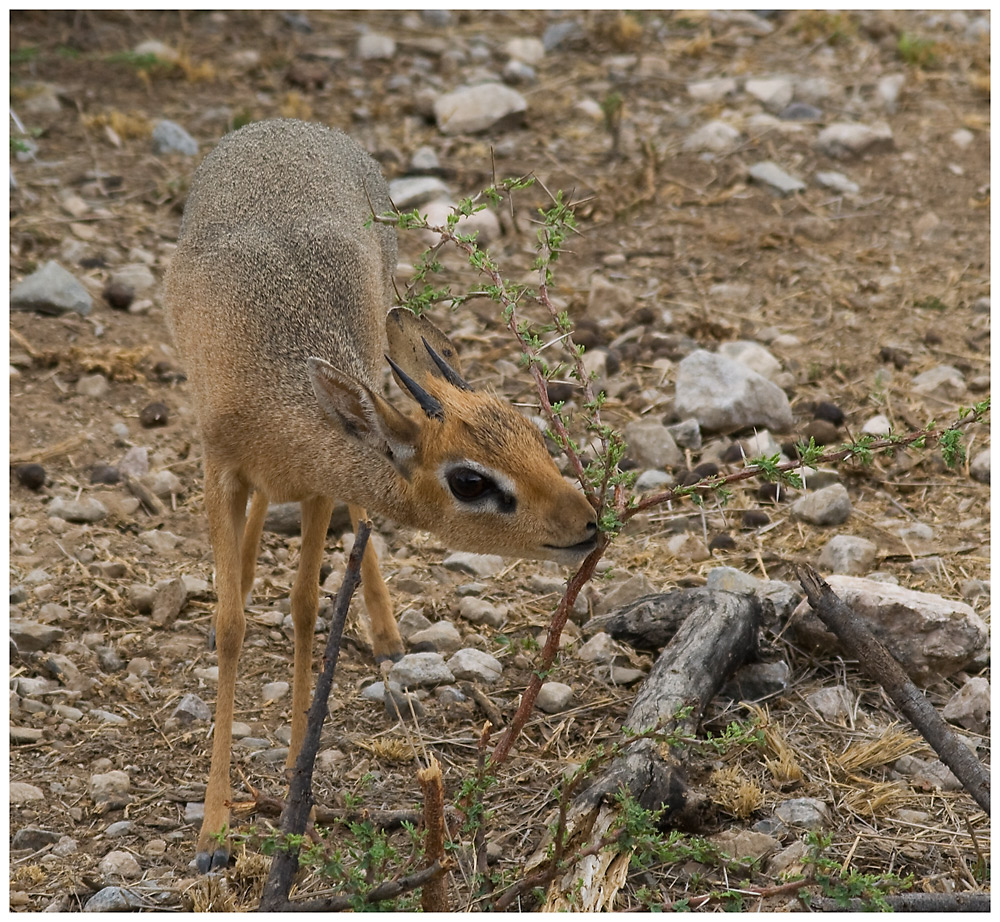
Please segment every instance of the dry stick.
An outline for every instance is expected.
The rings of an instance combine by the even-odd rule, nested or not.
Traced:
[[[429,766],[419,770],[417,776],[424,795],[425,852],[430,866],[443,863],[445,859],[445,840],[444,797],[442,775],[440,765],[432,755]],[[421,907],[423,912],[449,912],[446,876],[442,875],[424,886],[421,893]]]
[[[894,912],[990,912],[991,893],[968,892],[966,893],[909,893],[882,897]],[[872,912],[870,904],[861,899],[850,899],[845,906],[838,900],[827,897],[813,898],[810,906],[822,912]]]
[[[437,861],[429,867],[397,879],[384,882],[360,898],[362,902],[373,905],[383,901],[394,899],[403,894],[421,887],[425,887],[449,872],[454,864],[449,858],[443,861]],[[306,912],[341,911],[354,908],[358,898],[347,896],[335,896],[326,899],[306,900],[296,900],[287,902],[280,907],[281,912]]]
[[[871,633],[860,618],[833,591],[812,567],[803,564],[795,569],[810,604],[825,625],[836,634],[851,655],[857,658],[864,673],[883,687],[895,703],[961,782],[966,790],[986,813],[990,814],[990,779],[980,762],[949,727],[919,690],[909,679],[892,655]]]
[[[558,652],[560,636],[579,592],[590,579],[609,542],[605,534],[598,539],[598,545],[585,560],[579,569],[570,580],[550,623],[546,642],[541,653],[541,660],[521,698],[518,708],[505,733],[495,748],[492,757],[493,764],[498,765],[505,761],[515,740],[520,734],[530,715],[545,675],[551,668]]]
[[[324,656],[323,668],[318,680],[309,712],[306,732],[290,784],[288,802],[282,814],[280,828],[283,835],[300,835],[305,831],[313,804],[311,785],[314,763],[319,747],[321,731],[326,714],[334,671],[340,650],[341,637],[351,599],[360,581],[361,560],[371,531],[371,522],[366,520],[358,523],[355,542],[348,560],[347,569],[337,597]],[[299,847],[280,847],[276,853],[262,895],[258,911],[276,911],[289,909],[288,897],[298,866]]]

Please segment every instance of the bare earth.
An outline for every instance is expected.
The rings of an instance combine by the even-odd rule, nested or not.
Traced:
[[[209,649],[212,559],[201,502],[200,453],[189,391],[166,330],[159,286],[173,250],[187,183],[198,160],[233,123],[285,115],[314,119],[352,133],[379,159],[390,179],[405,173],[414,149],[431,145],[456,196],[473,193],[497,177],[534,173],[547,189],[572,191],[582,230],[558,265],[556,291],[592,349],[611,349],[609,423],[619,427],[641,416],[671,422],[676,362],[693,349],[741,339],[762,342],[781,361],[797,427],[778,442],[795,441],[819,400],[833,401],[846,414],[843,439],[883,412],[900,432],[945,420],[989,394],[989,44],[919,13],[781,14],[768,35],[738,17],[455,12],[446,26],[398,13],[309,13],[310,32],[295,30],[280,13],[12,13],[10,99],[38,150],[33,160],[12,162],[11,285],[54,258],[92,290],[90,316],[11,314],[11,586],[23,586],[11,618],[50,621],[65,632],[40,654],[12,653],[11,680],[56,679],[45,695],[12,695],[11,724],[13,735],[9,777],[40,788],[44,798],[11,805],[11,835],[34,826],[72,839],[11,851],[11,908],[76,910],[111,879],[98,866],[112,849],[131,852],[159,899],[176,907],[252,908],[254,871],[232,876],[228,895],[210,894],[189,868],[208,766],[211,723],[172,717],[183,695],[215,701]],[[693,756],[688,779],[711,795],[722,767],[764,792],[757,810],[740,818],[719,805],[699,834],[751,828],[788,797],[816,797],[828,805],[831,858],[864,874],[913,875],[913,891],[960,892],[988,889],[989,821],[964,792],[924,788],[886,762],[845,774],[835,763],[848,744],[880,740],[901,719],[883,693],[840,657],[801,650],[776,623],[764,639],[765,658],[790,664],[789,687],[761,704],[804,770],[796,786],[778,784],[754,746]],[[793,564],[812,561],[836,532],[862,536],[879,546],[875,568],[909,587],[959,600],[969,580],[989,580],[989,488],[929,448],[842,472],[854,507],[849,521],[833,530],[793,521],[786,502],[761,507],[755,483],[739,485],[725,509],[674,505],[638,522],[610,548],[610,573],[587,590],[591,607],[627,577],[642,573],[656,591],[701,584],[717,565],[793,583]],[[335,681],[316,800],[336,807],[349,795],[372,809],[413,809],[421,800],[410,738],[441,760],[449,800],[473,771],[483,714],[471,700],[447,703],[429,694],[418,729],[405,732],[359,691],[378,677],[356,612]],[[495,868],[515,874],[546,832],[563,771],[614,740],[635,692],[574,655],[584,637],[573,624],[554,676],[575,689],[569,710],[534,717],[488,799]],[[460,619],[458,588],[474,579],[440,566],[449,551],[440,539],[378,523],[387,547],[384,570],[400,611],[419,608],[432,622],[447,619],[505,666],[502,679],[486,691],[503,716],[514,712],[558,596],[530,579],[560,574],[540,564],[513,561],[479,593],[509,611],[502,629]],[[236,796],[251,796],[242,781],[280,797],[290,696],[263,703],[261,686],[291,679],[291,645],[283,624],[299,540],[265,536],[237,695],[237,717],[266,748],[235,750]],[[536,35],[562,17],[580,22],[581,34],[536,63],[537,81],[518,87],[528,101],[526,123],[479,135],[444,136],[425,112],[428,88],[447,92],[478,68],[502,71],[508,39]],[[454,334],[470,379],[531,407],[537,401],[492,305],[483,298],[433,318]],[[827,78],[834,89],[818,119],[753,131],[745,121],[762,106],[744,92],[720,102],[697,102],[686,89],[691,81],[776,75]],[[91,471],[138,445],[148,448],[151,471],[171,471],[180,483],[159,515],[137,508],[126,486],[91,484]],[[532,214],[547,198],[538,185],[521,194],[490,251],[511,278],[527,280],[533,256]],[[633,872],[615,907],[633,906],[636,887],[653,886],[666,901],[705,893],[722,880],[718,870],[689,861]],[[894,146],[835,161],[814,147],[819,129],[834,121],[888,122]],[[133,588],[182,575],[206,582],[165,629],[137,610]],[[156,280],[138,313],[112,309],[100,295],[114,269],[147,262]],[[716,117],[745,127],[736,147],[711,159],[682,148],[686,137]],[[162,117],[179,123],[201,143],[198,157],[152,154],[149,130]],[[95,524],[71,524],[49,517],[50,500],[100,498],[110,513]],[[808,184],[787,198],[748,179],[749,166],[770,159]],[[915,375],[942,364],[959,370],[966,392],[921,396],[909,387]],[[734,542],[705,559],[671,557],[666,541],[685,530],[706,541],[726,533]],[[851,695],[850,717],[828,722],[805,701],[816,689],[840,686]],[[126,771],[131,787],[122,801],[99,805],[88,790],[92,774]],[[398,45],[389,59],[359,60],[354,47],[363,28],[393,36]],[[183,53],[178,65],[156,65],[125,54],[152,37]],[[988,657],[926,690],[942,706],[970,675],[989,677]],[[623,100],[616,147],[601,117],[577,103],[606,101],[617,92]],[[741,703],[719,698],[706,726],[715,733],[751,715]],[[40,460],[48,482],[36,492],[17,481],[13,464]],[[900,35],[935,41],[933,60],[902,60]],[[845,172],[861,191],[845,196],[815,182],[817,170]],[[889,73],[905,77],[895,112],[884,108],[875,87]],[[457,289],[478,284],[473,271],[449,257],[444,278]],[[139,412],[155,401],[167,406],[167,425],[146,429]],[[587,307],[595,273],[613,282],[614,297]],[[914,522],[929,526],[932,537],[915,547],[896,533]],[[802,908],[786,894],[745,903],[748,909]],[[772,523],[761,530],[741,529],[742,511],[760,507]],[[32,105],[38,81],[57,86],[57,108]],[[79,378],[98,373],[110,384],[98,397],[77,391]],[[423,244],[413,234],[401,239],[401,261],[414,262]],[[969,458],[989,446],[986,426],[970,429]],[[469,906],[468,879],[456,873],[452,890],[457,908]],[[648,670],[653,658],[624,649],[622,663]],[[965,735],[989,762],[989,732]],[[989,589],[968,602],[989,622]],[[256,816],[236,830],[248,834],[275,818]],[[343,570],[341,547],[331,536],[330,566]],[[751,878],[764,887],[780,877],[761,868]],[[803,836],[793,829],[776,834],[784,848]],[[105,830],[129,820],[116,839]]]

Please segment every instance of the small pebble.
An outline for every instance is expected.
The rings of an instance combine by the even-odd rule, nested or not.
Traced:
[[[141,410],[139,417],[141,425],[145,428],[150,428],[166,426],[168,422],[169,414],[168,408],[161,402],[155,402],[148,405]]]
[[[46,474],[45,470],[41,464],[32,463],[18,465],[15,469],[15,475],[18,481],[24,486],[34,491],[41,489],[44,485],[46,480]]]
[[[113,281],[108,283],[103,292],[103,297],[110,307],[116,310],[123,311],[128,310],[135,298],[135,291],[131,286],[119,281]]]

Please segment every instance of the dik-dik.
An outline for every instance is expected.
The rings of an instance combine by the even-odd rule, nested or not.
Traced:
[[[355,524],[369,509],[401,524],[436,533],[452,548],[574,564],[596,547],[596,514],[584,496],[560,476],[537,429],[506,402],[474,390],[463,380],[453,344],[434,325],[404,309],[389,310],[396,257],[395,230],[369,217],[392,210],[387,187],[376,163],[348,136],[315,124],[277,120],[255,123],[225,137],[194,175],[165,289],[172,334],[192,384],[203,446],[204,490],[215,563],[216,607],[214,625],[219,670],[211,769],[196,863],[203,872],[225,865],[229,855],[222,839],[229,821],[231,734],[237,666],[245,631],[244,603],[251,591],[266,508],[271,501],[301,503],[302,537],[299,565],[291,595],[294,642],[292,729],[287,764],[292,767],[303,740],[310,693],[312,648],[325,537],[336,497],[348,503]],[[374,549],[369,545],[362,561],[362,582],[376,659],[398,659],[404,650]],[[383,361],[416,407],[407,415],[382,395]]]

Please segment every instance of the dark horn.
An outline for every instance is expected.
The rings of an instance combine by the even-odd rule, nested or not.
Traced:
[[[443,406],[439,401],[427,392],[400,368],[387,354],[387,360],[397,377],[427,416],[441,420],[444,418]]]
[[[427,351],[447,382],[460,389],[466,391],[473,391],[471,387],[433,348],[423,336],[422,341]]]

